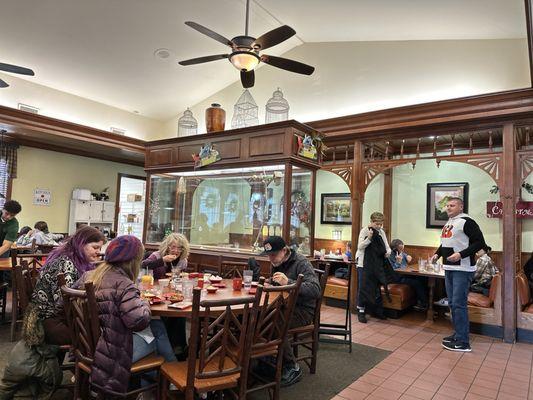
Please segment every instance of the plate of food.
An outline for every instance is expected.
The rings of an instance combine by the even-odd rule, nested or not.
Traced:
[[[145,291],[141,293],[141,297],[145,299],[151,300],[153,298],[157,296],[153,293],[148,291]]]
[[[208,286],[207,286],[206,290],[208,291],[206,292],[213,294],[214,292],[215,294],[218,289],[218,288],[212,285]]]
[[[170,296],[169,295],[168,299],[172,304],[180,302],[184,300],[184,296],[180,294],[174,294]]]
[[[209,279],[211,283],[218,283],[222,282],[223,278],[219,276],[211,276]]]
[[[226,284],[221,282],[222,283],[212,283],[211,287],[212,286],[218,288],[225,288],[227,287]]]
[[[157,297],[152,297],[149,302],[152,305],[159,304],[163,302],[163,300],[161,298]]]

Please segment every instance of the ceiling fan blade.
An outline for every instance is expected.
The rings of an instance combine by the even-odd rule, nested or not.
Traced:
[[[255,40],[251,47],[259,46],[259,49],[262,50],[272,47],[288,39],[296,34],[295,30],[290,27],[286,25],[282,26],[274,29],[264,34]]]
[[[0,88],[5,88],[10,86],[6,83],[6,82],[1,79],[0,80]]]
[[[261,61],[272,66],[300,74],[310,75],[314,72],[315,68],[306,64],[296,61],[280,57],[271,56],[267,55],[261,55]]]
[[[249,88],[254,86],[255,80],[255,75],[254,70],[249,70],[251,71],[241,71],[240,75],[241,77],[241,82],[244,88]]]
[[[234,47],[234,43],[230,40],[215,32],[197,23],[190,21],[186,21],[185,24],[205,35],[206,35],[217,41],[221,43],[229,46],[233,48]]]
[[[179,62],[179,64],[184,66],[202,63],[228,58],[230,56],[227,54],[218,54],[220,55],[215,55],[200,57],[182,61]]]
[[[28,68],[18,66],[9,64],[1,63],[0,64],[0,70],[2,71],[19,74],[33,76],[35,75],[34,71]]]

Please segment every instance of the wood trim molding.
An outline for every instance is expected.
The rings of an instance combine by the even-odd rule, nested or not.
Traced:
[[[427,128],[432,127],[432,135],[439,128],[445,131],[452,131],[458,128],[467,129],[483,126],[501,125],[502,121],[533,117],[533,88],[522,89],[434,102],[346,116],[309,122],[305,124],[326,134],[327,145],[351,143],[355,135],[360,140],[381,138],[408,137],[424,136],[428,134]]]

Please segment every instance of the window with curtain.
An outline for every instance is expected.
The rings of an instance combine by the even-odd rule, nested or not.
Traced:
[[[17,151],[18,145],[3,142],[3,136],[6,131],[2,131],[0,141],[0,209],[4,204],[8,195],[10,179],[16,178],[17,164]]]

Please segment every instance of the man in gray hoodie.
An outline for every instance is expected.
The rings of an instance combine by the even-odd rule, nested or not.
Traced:
[[[295,283],[299,274],[303,274],[303,279],[296,302],[296,305],[289,325],[289,329],[306,325],[311,324],[313,321],[315,302],[320,295],[320,284],[311,264],[305,256],[288,247],[283,238],[276,236],[270,236],[264,242],[264,251],[261,255],[267,255],[273,267],[273,273],[271,281],[274,285],[285,285]],[[288,386],[297,382],[301,379],[302,373],[295,356],[289,343],[285,340],[283,354],[283,372],[281,386]]]

